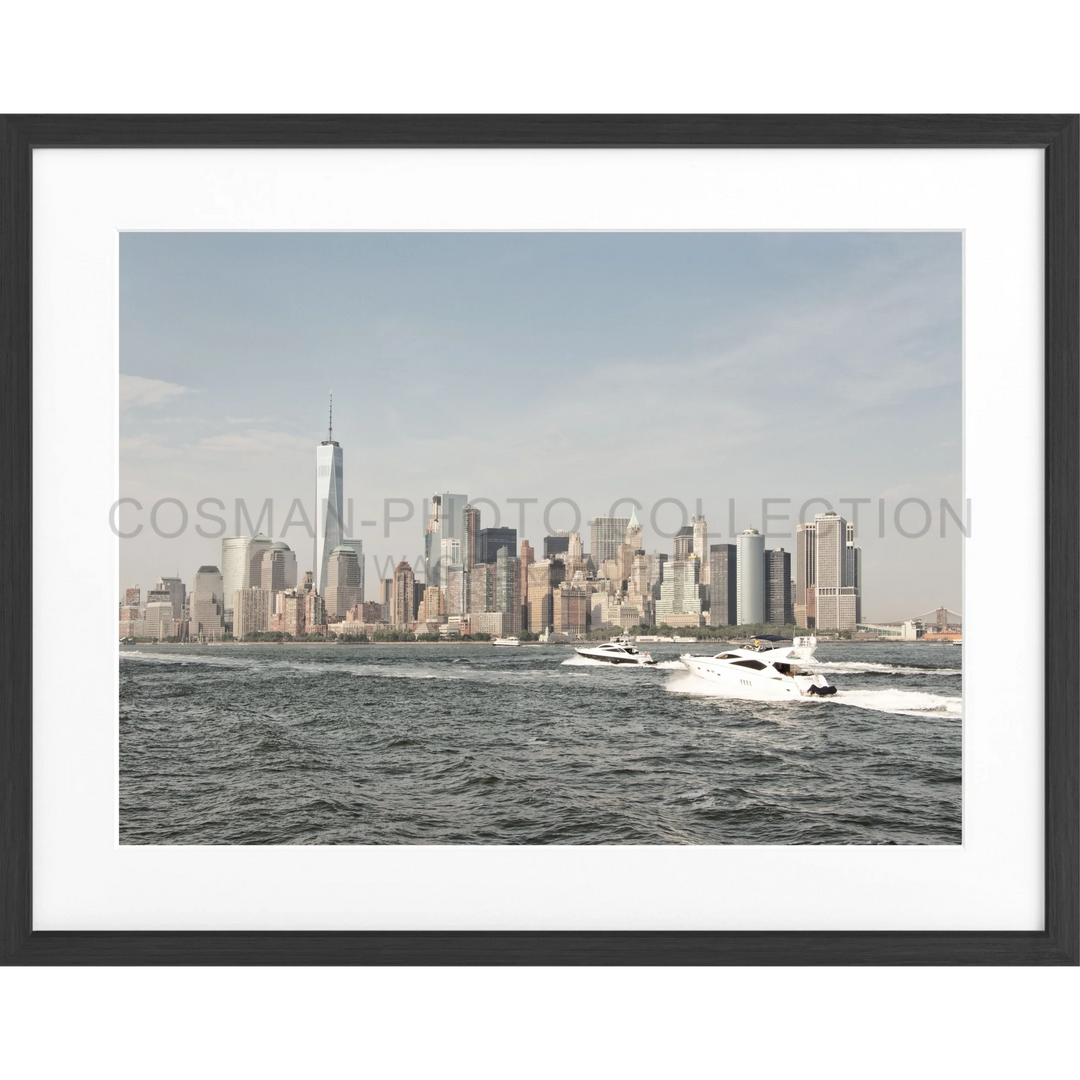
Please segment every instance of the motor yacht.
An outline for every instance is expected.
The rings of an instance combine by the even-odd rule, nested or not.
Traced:
[[[587,647],[575,648],[576,653],[584,658],[620,666],[648,666],[657,664],[648,652],[639,651],[628,637],[619,637],[614,640]]]
[[[498,637],[493,640],[492,645],[499,647],[518,647],[521,643],[517,637]]]
[[[711,657],[702,657],[685,654],[678,659],[690,672],[708,682],[715,684],[730,696],[766,700],[775,700],[834,695],[837,689],[820,673],[813,673],[799,666],[799,661],[806,663],[812,661],[817,638],[796,638],[790,642],[780,638],[768,636],[754,639],[749,645],[730,648]]]

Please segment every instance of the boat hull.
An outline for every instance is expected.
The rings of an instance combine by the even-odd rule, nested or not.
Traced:
[[[578,655],[586,659],[613,666],[632,666],[639,667],[655,665],[656,661],[652,659],[645,659],[607,654],[598,654],[580,650],[574,650]]]
[[[837,689],[819,678],[802,675],[782,675],[774,671],[758,672],[726,662],[717,662],[711,658],[684,656],[679,660],[692,673],[715,687],[725,696],[756,700],[779,701],[833,695]]]

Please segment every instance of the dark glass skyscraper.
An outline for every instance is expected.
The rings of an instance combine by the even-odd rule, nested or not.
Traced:
[[[736,625],[737,578],[736,573],[737,564],[736,547],[732,544],[714,544],[709,546],[710,582],[708,587],[709,609],[709,626]]]
[[[556,557],[563,557],[564,559],[568,552],[569,544],[569,532],[562,535],[545,536],[544,540],[543,555],[545,559]]]
[[[765,621],[774,624],[793,624],[794,620],[791,586],[791,554],[782,548],[766,550],[764,554],[765,594]]]
[[[499,549],[505,547],[509,549],[508,554],[513,556],[517,549],[517,532],[516,528],[500,527],[492,527],[479,530],[479,557],[476,562],[488,564],[495,564]]]

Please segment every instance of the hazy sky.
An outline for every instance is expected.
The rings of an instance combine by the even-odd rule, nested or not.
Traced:
[[[730,539],[729,500],[735,499],[735,528],[762,527],[762,498],[793,500],[773,505],[771,532],[792,532],[804,500],[824,496],[850,519],[842,498],[874,499],[860,511],[865,619],[898,619],[961,603],[960,539],[954,522],[940,538],[940,499],[961,507],[962,238],[960,233],[507,233],[127,234],[120,239],[121,494],[141,501],[142,513],[124,507],[122,528],[143,524],[142,534],[121,544],[121,584],[143,584],[177,570],[189,585],[200,563],[220,563],[220,540],[200,537],[221,527],[195,513],[200,499],[219,498],[232,536],[236,498],[245,500],[255,521],[265,499],[272,498],[276,539],[296,498],[314,521],[316,443],[326,437],[327,396],[334,391],[334,435],[344,450],[344,490],[354,507],[353,535],[366,541],[368,594],[388,559],[415,561],[423,546],[423,500],[443,489],[489,499],[501,507],[503,525],[517,525],[521,507],[506,500],[527,498],[524,538],[541,547],[544,506],[557,497],[576,501],[586,548],[589,517],[607,514],[615,499],[638,499],[647,550],[671,551],[671,542],[654,532],[649,514],[660,499],[679,499],[692,513],[699,498],[715,542]],[[892,524],[897,501],[921,497],[933,509],[933,525],[922,539],[903,539]],[[182,536],[165,540],[150,530],[149,507],[164,496],[183,502],[190,519]],[[284,533],[303,571],[312,565],[312,541],[299,523]],[[385,528],[384,499],[411,499],[413,519]],[[666,503],[655,521],[669,535],[683,522],[677,505]],[[180,526],[176,505],[164,503],[157,523],[163,532]],[[572,527],[573,511],[564,503],[550,513],[553,528]],[[911,504],[900,522],[910,532],[923,528],[923,511]],[[878,537],[878,498],[886,499],[886,537]],[[483,525],[495,524],[492,507],[482,504]],[[793,549],[794,541],[775,538],[766,546]]]

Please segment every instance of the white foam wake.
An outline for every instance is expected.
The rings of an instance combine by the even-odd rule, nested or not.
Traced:
[[[771,702],[774,704],[804,703],[817,705],[842,704],[873,711],[935,719],[962,720],[962,698],[917,691],[895,690],[838,690],[837,694],[824,697],[803,697]],[[698,697],[746,700],[771,700],[748,697],[744,694],[734,692],[719,684],[707,681],[687,672],[668,679],[664,686],[669,692]]]
[[[953,675],[958,676],[963,673],[960,669],[924,667],[914,667],[873,662],[851,661],[818,661],[813,660],[802,662],[804,666],[811,667],[816,671],[839,672],[857,672],[926,675]]]
[[[941,718],[956,720],[962,720],[962,698],[916,691],[894,690],[838,690],[837,694],[827,700],[864,709],[913,716]]]

